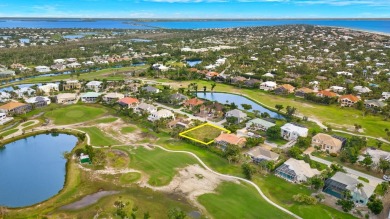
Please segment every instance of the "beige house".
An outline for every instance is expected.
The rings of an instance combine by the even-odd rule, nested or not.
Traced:
[[[329,153],[338,153],[340,150],[342,146],[342,141],[327,134],[321,133],[319,133],[312,138],[312,145],[314,146],[318,146],[323,151],[329,151]]]
[[[75,89],[79,90],[81,87],[81,83],[77,80],[67,80],[69,81],[65,81],[65,83],[63,85],[63,90],[75,90]]]
[[[62,104],[74,104],[77,100],[77,95],[74,93],[61,93],[56,96],[56,99],[57,103]]]

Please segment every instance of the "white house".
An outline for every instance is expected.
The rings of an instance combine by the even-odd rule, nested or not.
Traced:
[[[335,73],[338,75],[351,76],[353,76],[353,74],[349,72],[344,71],[340,71]]]
[[[307,137],[308,133],[308,129],[304,127],[299,126],[291,123],[287,123],[281,127],[281,135],[285,140],[289,140],[289,141],[298,139],[298,137]]]
[[[235,109],[233,110],[231,110],[227,112],[226,111],[225,118],[232,117],[236,118],[237,119],[237,123],[241,123],[243,121],[247,118],[247,114],[241,111],[242,110]]]
[[[149,114],[148,120],[150,121],[154,121],[164,118],[171,118],[175,119],[175,117],[173,113],[169,110],[165,109],[161,109],[161,110],[154,112],[150,115]]]
[[[46,66],[36,66],[35,69],[36,71],[41,73],[50,72],[51,71],[50,67]]]
[[[38,89],[45,93],[49,93],[53,91],[59,91],[59,85],[54,83],[49,83],[38,87]]]
[[[56,59],[52,61],[56,64],[62,64],[66,63],[66,60],[62,59]]]
[[[100,89],[102,82],[98,81],[91,81],[86,84],[87,89],[98,91]]]
[[[36,106],[34,107],[42,107],[48,105],[52,104],[51,103],[51,102],[50,98],[49,98],[45,96],[38,96],[36,97],[32,97],[26,100],[26,103],[32,104]]]
[[[136,110],[138,112],[146,112],[150,114],[157,112],[157,108],[154,106],[150,104],[144,103],[139,103],[141,104],[137,105]]]
[[[339,86],[331,86],[330,88],[333,92],[340,93],[345,91],[346,89],[346,88]]]
[[[111,102],[115,102],[119,100],[119,99],[123,99],[124,97],[124,95],[120,93],[108,93],[106,94],[102,97],[103,101],[108,103]]]
[[[0,125],[3,125],[8,122],[14,119],[13,117],[7,117],[7,114],[5,113],[0,113]]]
[[[269,73],[266,73],[261,76],[266,77],[274,78],[274,75],[273,74],[268,72]]]
[[[380,99],[385,100],[386,100],[390,98],[390,92],[382,92],[382,98]]]
[[[355,91],[362,94],[372,92],[372,90],[367,87],[360,86],[356,86],[352,89]]]
[[[277,86],[276,82],[268,81],[264,82],[260,84],[260,89],[263,90],[267,91],[274,90]]]
[[[69,68],[77,68],[81,67],[81,64],[80,64],[76,62],[72,62],[72,63],[65,65]]]
[[[310,165],[302,160],[297,160],[293,158],[289,158],[285,163],[278,167],[275,171],[275,175],[280,177],[288,181],[293,182],[299,183],[300,182],[305,182],[310,178],[321,173],[317,170],[311,168]]]

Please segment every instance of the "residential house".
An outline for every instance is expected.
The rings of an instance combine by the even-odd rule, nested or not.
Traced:
[[[289,94],[294,92],[295,88],[295,87],[289,84],[284,84],[280,86],[274,90],[275,94],[281,95],[284,94]]]
[[[94,103],[98,101],[99,96],[101,96],[101,94],[96,92],[86,92],[88,93],[83,93],[80,95],[81,99],[82,102],[87,103]]]
[[[137,93],[142,85],[138,83],[131,83],[127,84],[127,86],[130,90],[130,92]]]
[[[373,99],[371,100],[365,100],[364,102],[364,106],[367,108],[379,109],[384,107],[388,104],[384,102],[377,99]]]
[[[47,83],[47,84],[39,86],[38,85],[38,90],[43,91],[41,92],[47,93],[59,91],[59,85],[54,83]]]
[[[360,98],[350,94],[346,95],[343,95],[339,97],[338,101],[339,101],[341,106],[350,107],[357,103],[360,99]]]
[[[256,163],[260,163],[262,161],[277,161],[279,158],[279,154],[273,152],[267,149],[258,146],[253,148],[246,153],[250,158],[251,156],[252,161]]]
[[[183,105],[185,105],[183,106],[189,109],[193,109],[193,107],[201,105],[205,102],[204,101],[199,99],[195,97],[196,98],[192,98],[185,101]]]
[[[237,77],[233,77],[231,80],[231,83],[234,84],[244,84],[244,83],[247,79],[245,77],[239,76],[235,76]]]
[[[173,113],[169,110],[165,109],[161,109],[161,110],[151,113],[151,115],[149,115],[148,120],[150,121],[154,121],[166,118],[171,118],[175,119],[175,117]]]
[[[235,109],[233,110],[231,110],[225,113],[225,118],[227,118],[232,117],[236,119],[237,123],[241,123],[241,122],[245,121],[246,117],[247,119],[247,114],[241,111],[242,110]]]
[[[315,95],[319,97],[324,97],[333,98],[339,96],[335,93],[330,91],[324,90],[320,91]]]
[[[354,89],[353,90],[359,94],[363,94],[368,93],[373,91],[367,87],[360,86],[356,86],[352,88]]]
[[[314,90],[313,90],[309,88],[303,87],[304,88],[300,88],[295,91],[295,96],[299,97],[304,98],[307,94],[314,93]]]
[[[8,93],[3,91],[0,91],[0,102],[6,102],[11,98],[11,94]]]
[[[382,95],[381,100],[388,100],[390,97],[390,92],[382,92]],[[389,81],[390,83],[390,79],[389,77]]]
[[[17,102],[10,102],[5,104],[1,106],[0,107],[0,112],[5,113],[8,115],[10,115],[21,114],[26,113],[32,110],[32,106],[28,104]]]
[[[259,86],[261,82],[260,80],[256,79],[249,79],[248,81],[247,79],[244,83],[245,86],[248,87],[252,88],[255,87],[259,87]]]
[[[215,102],[209,103],[209,102],[202,105],[201,106],[199,110],[199,114],[200,116],[215,117],[222,117],[224,113],[223,112],[224,106],[221,104],[217,102]]]
[[[205,79],[211,80],[211,79],[219,76],[219,73],[215,72],[207,72],[205,76],[207,78]]]
[[[157,108],[154,106],[150,104],[145,103],[141,103],[137,105],[136,110],[138,112],[145,112],[149,114],[151,114],[155,112],[157,112]]]
[[[218,137],[214,139],[214,142],[222,147],[222,149],[227,148],[225,147],[229,144],[234,145],[241,147],[245,146],[246,140],[244,137],[240,137],[234,134],[221,133]]]
[[[188,97],[180,93],[177,93],[170,95],[170,102],[173,104],[181,105],[185,102],[184,101],[188,100]]]
[[[43,96],[39,96],[35,97],[32,97],[26,100],[26,103],[28,103],[32,105],[37,108],[43,107],[51,104],[51,102],[50,98]]]
[[[11,77],[16,76],[15,71],[11,70],[0,70],[0,77],[3,78]]]
[[[128,108],[128,109],[137,107],[138,103],[139,105],[139,100],[135,98],[129,97],[124,97],[126,98],[119,99],[117,102],[123,107]]]
[[[102,98],[103,101],[107,103],[111,103],[116,102],[120,99],[124,98],[125,96],[123,94],[119,93],[109,93],[105,94]]]
[[[72,104],[76,103],[77,99],[77,95],[74,93],[61,93],[56,96],[56,102],[60,104]]]
[[[331,86],[329,89],[333,91],[333,92],[340,93],[344,92],[346,89],[346,88],[339,86]]]
[[[312,138],[312,146],[316,146],[320,148],[320,150],[324,151],[328,151],[330,153],[338,153],[342,147],[343,144],[342,141],[327,134],[321,133],[319,133]]]
[[[149,93],[158,93],[161,91],[159,89],[152,86],[145,86],[147,87],[143,87],[142,90]]]
[[[333,196],[340,199],[344,197],[345,191],[349,191],[352,197],[352,200],[357,204],[366,205],[370,196],[374,193],[375,187],[368,183],[358,180],[358,177],[353,175],[341,172],[337,172],[335,175],[325,181],[325,185],[323,188],[323,192]],[[363,185],[360,189],[360,184]]]
[[[281,135],[284,139],[290,141],[299,139],[297,138],[299,137],[307,137],[308,133],[308,129],[304,127],[291,123],[287,123],[281,127]]]
[[[36,93],[37,92],[33,89],[29,87],[23,87],[19,89],[14,91],[18,97],[19,98],[21,98],[25,96],[30,96]]]
[[[69,68],[80,68],[81,66],[81,64],[76,62],[72,62],[72,63],[65,65]]]
[[[310,165],[302,160],[297,160],[293,158],[289,158],[285,163],[278,167],[275,171],[275,175],[284,179],[288,181],[296,183],[305,182],[316,175],[320,174],[319,170],[313,169],[310,166]]]
[[[0,125],[3,125],[10,121],[11,121],[15,118],[11,117],[7,117],[7,114],[5,113],[0,113]]]
[[[261,76],[264,77],[274,78],[274,75],[271,73],[266,73]]]
[[[81,87],[81,83],[77,80],[67,80],[63,85],[63,90],[72,90],[77,89],[78,91]]]
[[[87,89],[97,91],[95,92],[99,91],[99,90],[101,87],[102,82],[98,81],[91,81],[89,82],[85,85]]]
[[[49,72],[52,70],[47,66],[36,66],[35,68],[35,72],[36,71],[40,73],[44,73]]]
[[[62,64],[53,64],[55,65],[51,65],[50,67],[52,70],[61,71],[66,69],[66,65]]]
[[[277,86],[276,82],[268,81],[264,82],[260,84],[260,89],[265,91],[269,91],[274,90]]]
[[[269,128],[274,126],[277,124],[258,118],[256,118],[251,120],[246,123],[246,128],[249,129],[260,130],[265,131]]]

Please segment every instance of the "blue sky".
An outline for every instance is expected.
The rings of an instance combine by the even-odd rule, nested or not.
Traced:
[[[113,18],[343,18],[347,17],[366,18],[390,18],[390,0],[57,0],[2,0],[0,3],[0,17],[71,17],[94,18],[98,17]]]

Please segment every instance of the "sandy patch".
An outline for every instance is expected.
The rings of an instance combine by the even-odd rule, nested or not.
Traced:
[[[157,191],[161,191],[169,193],[175,193],[183,196],[189,199],[189,201],[203,211],[206,212],[206,209],[202,205],[198,203],[197,198],[198,197],[204,194],[211,193],[215,193],[215,190],[222,181],[230,181],[238,183],[240,182],[226,177],[219,176],[201,167],[197,164],[186,167],[180,170],[170,183],[169,185],[158,187],[153,186],[149,185],[145,179],[140,182],[140,186],[147,187]]]
[[[141,136],[139,135],[143,133],[141,131],[137,129],[133,132],[131,133],[123,134],[121,131],[122,128],[130,126],[130,125],[126,123],[121,119],[117,119],[117,120],[111,123],[104,123],[96,125],[96,127],[97,127],[103,131],[106,135],[110,136],[110,137],[118,140],[124,144],[132,144],[138,141],[142,140]]]

